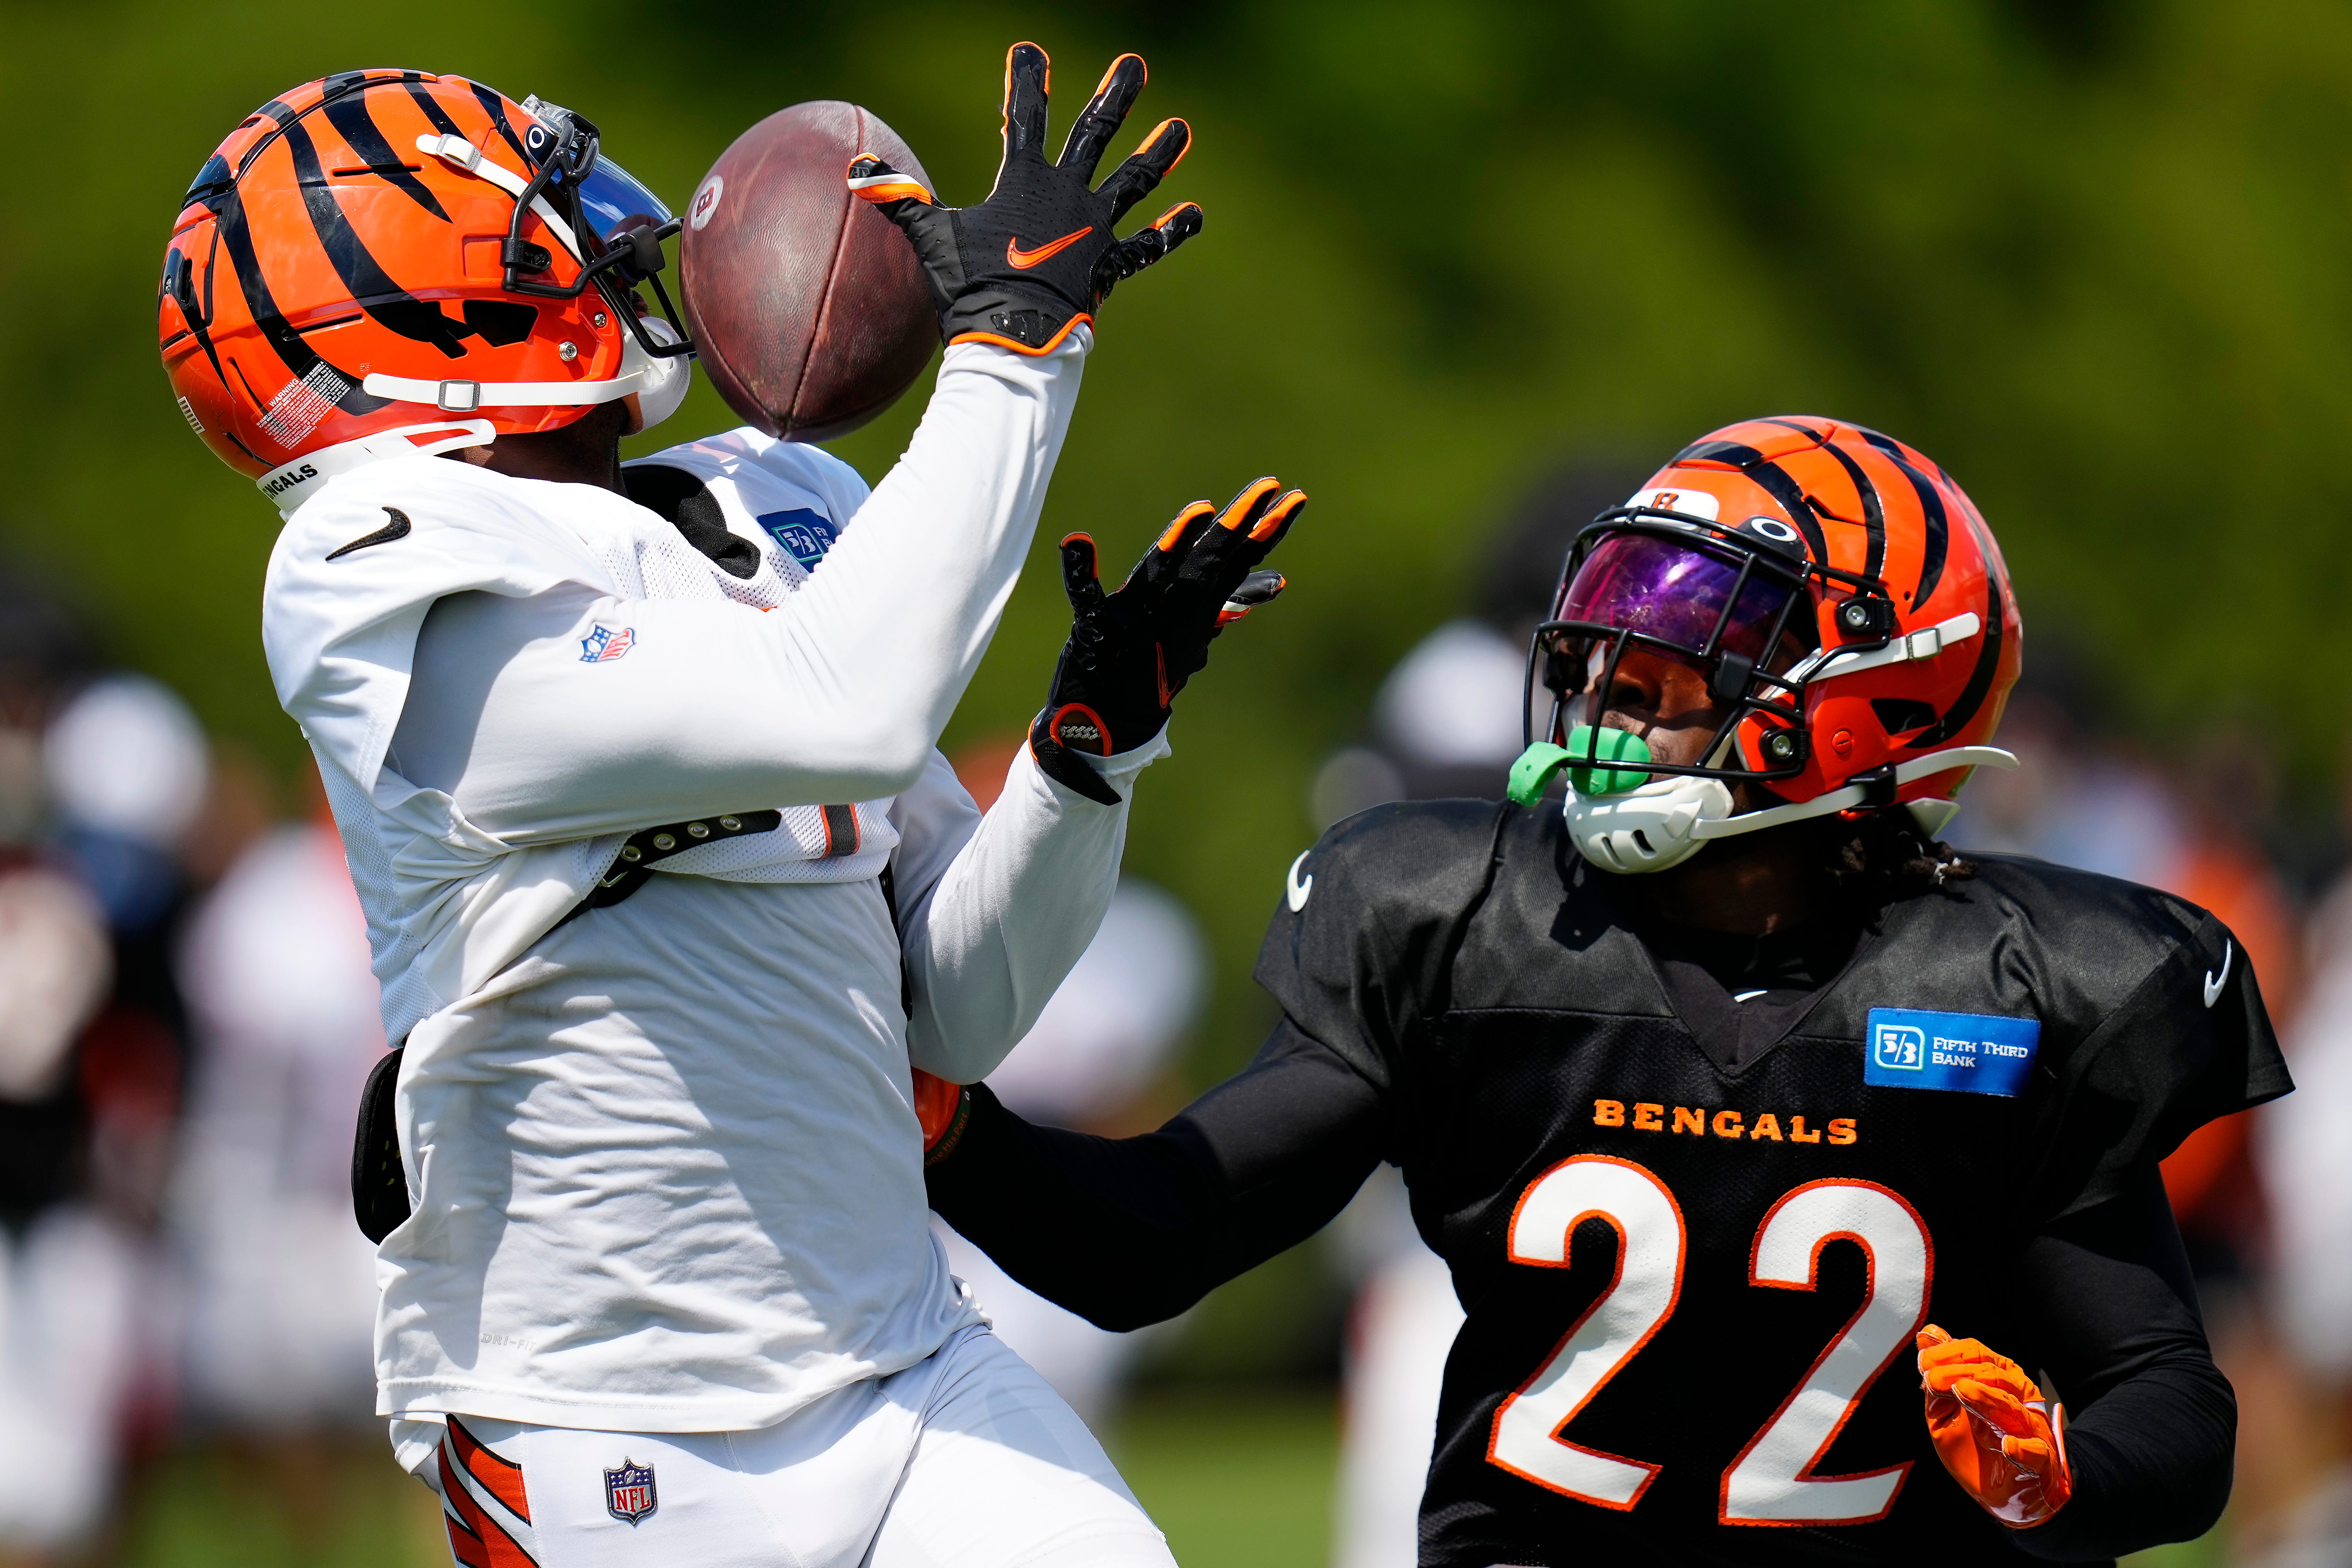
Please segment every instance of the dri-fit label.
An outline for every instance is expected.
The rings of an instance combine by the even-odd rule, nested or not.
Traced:
[[[1865,1043],[1865,1083],[1879,1087],[1954,1090],[2012,1097],[2023,1089],[2038,1048],[2039,1019],[1874,1007],[1869,1014]]]

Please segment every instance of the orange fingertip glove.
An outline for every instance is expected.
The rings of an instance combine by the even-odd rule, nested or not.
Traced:
[[[1929,1437],[1945,1468],[1981,1508],[2012,1530],[2029,1528],[2050,1520],[2069,1500],[2073,1488],[2063,1443],[2063,1407],[2049,1400],[2018,1364],[1973,1340],[1956,1340],[1931,1323],[1916,1336]]]
[[[929,1167],[951,1154],[970,1117],[969,1089],[917,1068],[912,1070],[912,1101],[924,1136],[925,1165]]]

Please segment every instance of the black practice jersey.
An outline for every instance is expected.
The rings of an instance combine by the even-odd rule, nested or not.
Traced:
[[[2288,1081],[2243,954],[2210,916],[2163,893],[2028,861],[1986,858],[1978,875],[1769,940],[1627,926],[1611,896],[1623,883],[1577,862],[1557,812],[1454,801],[1381,808],[1343,823],[1294,868],[1258,968],[1286,1016],[1255,1061],[1152,1134],[1113,1141],[1023,1123],[978,1088],[957,1144],[929,1172],[932,1205],[1024,1284],[1109,1328],[1160,1321],[1326,1224],[1382,1158],[1403,1167],[1420,1233],[1449,1263],[1467,1319],[1449,1358],[1422,1522],[1427,1568],[1506,1564],[1949,1563],[2098,1559],[2208,1527],[2228,1494],[2235,1404],[2209,1354],[2155,1162],[2200,1122],[2285,1091]],[[1945,1475],[1927,1443],[1910,1341],[1927,1321],[2018,1358],[2074,1410],[2075,1499],[2050,1524],[2011,1536]]]
[[[1459,801],[1381,808],[1341,824],[1296,866],[1257,970],[1295,1028],[1347,1063],[1385,1102],[1382,1154],[1403,1167],[1421,1235],[1449,1264],[1467,1319],[1449,1358],[1423,1525],[1425,1561],[1452,1563],[1653,1561],[1937,1562],[2007,1555],[2003,1534],[1942,1472],[1927,1440],[1910,1343],[1928,1321],[2037,1364],[2034,1325],[2014,1321],[2012,1266],[2026,1240],[2067,1215],[2113,1200],[2194,1127],[2290,1087],[2250,968],[2227,930],[2204,911],[2162,892],[2024,859],[1985,858],[1976,876],[1885,905],[1829,948],[1843,968],[1786,983],[1735,992],[1654,952],[1620,918],[1608,878],[1578,862],[1557,813]]]

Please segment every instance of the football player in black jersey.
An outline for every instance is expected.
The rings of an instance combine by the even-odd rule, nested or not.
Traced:
[[[2245,955],[2211,915],[2162,892],[2018,858],[1960,858],[1938,840],[1968,769],[2012,762],[1989,744],[2019,667],[2021,624],[1996,543],[1975,508],[1937,465],[1894,439],[1823,418],[1743,423],[1701,440],[1579,536],[1530,658],[1550,714],[1514,773],[1510,801],[1396,804],[1345,820],[1293,867],[1257,969],[1285,1016],[1255,1063],[1152,1135],[1111,1142],[1024,1124],[975,1087],[934,1150],[933,1205],[1027,1286],[1112,1329],[1161,1320],[1325,1224],[1382,1159],[1403,1167],[1420,1234],[1448,1263],[1467,1317],[1448,1357],[1420,1558],[1432,1568],[1573,1563],[1794,1563],[2095,1561],[2210,1528],[2230,1490],[2235,1400],[2212,1363],[2156,1163],[2197,1125],[2286,1092],[2290,1085]]]

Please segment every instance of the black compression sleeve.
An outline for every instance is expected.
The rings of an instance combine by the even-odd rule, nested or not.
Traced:
[[[2022,1365],[2050,1376],[2069,1415],[2066,1445],[2074,1484],[2074,1498],[2050,1522],[2012,1537],[2028,1553],[2053,1561],[2098,1562],[2159,1543],[2192,1540],[2213,1526],[2229,1497],[2232,1475],[2236,1409],[2233,1392],[2210,1358],[2183,1248],[2158,1173],[2151,1164],[2136,1173],[2123,1194],[2053,1225],[2027,1247],[2021,1260]]]
[[[971,1118],[951,1155],[926,1172],[931,1206],[1021,1284],[1106,1329],[1125,1330],[1173,1317],[1219,1285],[1314,1234],[1344,1206],[1383,1154],[1386,1112],[1379,1091],[1333,1053],[1285,1020],[1247,1069],[1213,1090],[1154,1133],[1115,1141],[1030,1124],[1004,1109],[982,1085],[973,1088]]]

